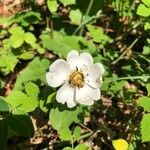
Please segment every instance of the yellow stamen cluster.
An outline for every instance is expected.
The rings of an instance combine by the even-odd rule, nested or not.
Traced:
[[[84,82],[84,76],[82,72],[78,71],[74,71],[70,76],[69,78],[69,82],[72,86],[81,88],[82,86],[83,88]]]

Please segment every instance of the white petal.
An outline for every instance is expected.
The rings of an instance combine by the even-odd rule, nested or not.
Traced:
[[[97,80],[100,76],[102,76],[104,72],[104,68],[102,64],[98,63],[90,65],[90,67],[88,71],[88,74]]]
[[[71,69],[74,70],[78,69],[79,70],[84,70],[82,69],[87,70],[88,66],[93,63],[93,59],[92,56],[88,53],[81,53],[79,56],[79,53],[77,51],[73,50],[72,51],[68,53],[67,57],[67,61],[70,65]]]
[[[100,75],[103,75],[105,71],[104,66],[100,63],[98,63],[94,64],[98,66],[100,71]]]
[[[85,76],[85,83],[91,87],[94,88],[99,88],[100,84],[99,84],[98,80],[97,80],[91,76],[89,75],[87,76]]]
[[[50,64],[49,71],[52,71],[56,70],[57,66],[58,65],[62,63],[66,63],[67,62],[63,59],[59,59],[55,60],[51,65]]]
[[[88,53],[82,53],[81,52],[80,57],[83,61],[89,63],[87,64],[93,63],[93,59],[91,55]]]
[[[71,50],[67,55],[67,61],[71,59],[74,59],[79,56],[79,55],[78,51],[74,50]]]
[[[93,99],[96,101],[100,99],[101,95],[100,89],[98,88],[94,90]]]
[[[91,64],[87,71],[85,75],[85,82],[90,86],[94,88],[98,88],[102,83],[102,75],[104,72],[104,68],[102,64],[98,63],[94,64]]]
[[[87,72],[87,71],[92,64],[93,64],[93,60],[92,56],[88,53],[81,53],[79,57],[77,67],[78,69],[83,71],[86,72]]]
[[[76,68],[78,65],[79,59],[79,55],[78,51],[74,50],[73,50],[69,52],[67,56],[67,61],[71,68],[71,70],[76,70]]]
[[[81,104],[87,105],[91,105],[95,102],[92,100],[96,97],[94,97],[95,91],[96,90],[92,88],[85,84],[82,88],[78,88],[76,92],[76,101]]]
[[[56,100],[60,103],[64,104],[66,102],[68,107],[71,108],[75,106],[77,104],[75,100],[75,88],[73,88],[67,83],[65,84],[61,87],[60,88],[57,93],[56,96]]]
[[[71,71],[70,68],[70,66],[66,63],[68,62],[64,61],[58,60],[59,61],[55,61],[50,67],[50,73],[49,71],[46,75],[46,79],[49,86],[53,87],[57,87],[61,85],[67,81],[68,79],[69,81],[69,76]]]

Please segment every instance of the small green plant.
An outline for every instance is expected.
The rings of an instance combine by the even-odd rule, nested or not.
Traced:
[[[87,150],[94,149],[139,150],[145,150],[149,148],[150,144],[150,132],[149,128],[150,120],[150,43],[149,35],[150,25],[150,0],[137,1],[133,0],[112,0],[114,1],[84,0],[52,0],[40,1],[21,1],[18,7],[14,7],[9,12],[14,11],[12,15],[8,16],[1,12],[11,8],[8,6],[17,2],[15,1],[0,5],[0,108],[0,150],[10,149],[9,144],[15,142],[14,138],[19,137],[20,140],[15,143],[16,149],[27,149],[25,148],[38,149]],[[27,144],[23,141],[29,139],[32,142]]]

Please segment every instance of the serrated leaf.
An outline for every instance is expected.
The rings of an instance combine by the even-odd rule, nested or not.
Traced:
[[[18,13],[15,15],[13,19],[14,19],[13,22],[21,23],[21,25],[27,27],[25,26],[30,26],[30,25],[39,23],[39,20],[41,20],[41,16],[40,13],[33,11],[27,11],[29,12],[24,12]]]
[[[142,141],[145,142],[150,141],[150,114],[145,114],[143,117],[142,121],[141,122],[141,127]]]
[[[11,27],[9,30],[10,33],[15,36],[19,36],[17,37],[24,35],[24,29],[23,31],[22,27]]]
[[[8,104],[4,99],[4,97],[0,96],[0,114],[2,112],[6,113],[4,112],[9,112],[9,108]]]
[[[0,120],[0,149],[2,150],[6,150],[7,139],[8,135],[8,127],[7,123],[5,119],[1,119],[3,120]]]
[[[39,23],[39,20],[41,20],[41,16],[40,13],[33,11],[26,11],[28,12],[21,11],[21,12],[16,14],[15,16],[13,15],[9,17],[5,18],[4,17],[0,17],[0,25],[4,25],[9,26],[12,24],[16,24],[17,23],[21,24],[21,25],[26,27],[27,26],[34,24]]]
[[[76,0],[58,0],[62,3],[63,3],[64,6],[75,4]]]
[[[106,34],[105,36],[104,32],[102,28],[98,28],[91,25],[87,25],[87,28],[89,32],[89,34],[93,39],[94,42],[105,44],[105,43],[110,41],[110,39]]]
[[[150,23],[148,22],[146,22],[144,26],[145,31],[146,30],[149,30],[150,28]]]
[[[30,33],[31,32],[27,32],[24,34],[24,38],[25,42],[31,45],[35,43],[36,42],[36,38],[35,38],[34,34]]]
[[[33,98],[37,98],[40,92],[39,87],[35,84],[32,82],[30,82],[25,85],[25,90],[28,96],[32,97]]]
[[[1,56],[0,57],[0,69],[1,67],[0,71],[5,75],[9,73],[11,72],[9,71],[13,71],[15,66],[16,66],[16,65],[18,61],[16,57],[12,54],[11,53],[9,54],[5,54]]]
[[[150,14],[150,8],[147,8],[144,4],[140,4],[137,10],[137,14],[144,17],[148,17]]]
[[[71,132],[69,129],[70,128],[64,128],[62,129],[58,132],[59,134],[60,139],[63,141],[71,141],[72,137]]]
[[[34,56],[34,52],[32,51],[27,51],[29,52],[25,52],[20,55],[19,55],[16,57],[20,59],[27,60],[32,59]]]
[[[144,96],[140,98],[139,97],[139,102],[140,106],[142,106],[143,107],[145,111],[150,111],[150,98],[148,97]]]
[[[73,24],[80,25],[82,20],[82,12],[78,9],[74,10],[71,10],[69,16],[69,17],[71,20]]]
[[[146,7],[150,7],[150,0],[142,0],[142,2],[146,5],[148,6]]]
[[[8,117],[7,120],[8,125],[11,130],[13,130],[13,132],[20,136],[31,137],[33,137],[34,133],[34,130],[31,119],[30,120],[29,116],[25,115],[12,115]]]
[[[23,36],[19,37],[21,36],[17,36],[13,35],[10,37],[10,45],[14,48],[19,48],[24,42]]]
[[[76,146],[74,150],[90,150],[90,149],[87,145],[83,144],[80,144]]]
[[[63,36],[58,32],[53,32],[53,34],[54,38],[52,39],[49,35],[45,34],[41,35],[41,37],[40,37],[42,40],[43,47],[49,50],[52,50],[54,53],[59,55],[61,51],[62,54],[63,52],[62,47],[63,49],[63,47],[61,43],[63,42],[62,39],[63,41]]]
[[[6,99],[9,104],[10,104],[14,111],[18,111],[19,113],[19,111],[25,113],[31,112],[31,111],[35,110],[35,109],[38,105],[38,101],[35,99],[30,97],[23,93],[24,92],[19,91],[15,90],[17,91],[13,91]]]
[[[38,80],[43,83],[45,80],[45,76],[47,68],[48,69],[50,61],[49,61],[46,59],[40,59],[39,57],[35,57],[22,72],[18,75],[17,80],[16,82],[13,90],[22,90],[24,88],[23,84],[24,86],[27,82],[32,81],[36,81]]]
[[[43,34],[41,37],[43,45],[43,47],[47,49],[60,56],[61,57],[67,58],[66,57],[68,53],[71,49],[81,50],[85,50],[91,52],[89,53],[93,53],[96,52],[96,48],[94,44],[92,42],[88,41],[82,37],[76,36],[69,36],[63,35],[57,32],[54,32],[54,37],[52,40],[49,35]]]
[[[70,109],[66,109],[63,105],[59,105],[59,107],[57,106],[56,108],[52,108],[50,112],[50,122],[54,129],[58,131],[63,130],[61,129],[66,128],[70,126],[72,122],[73,123],[75,121],[76,121],[78,113],[79,113],[79,111],[77,108],[76,110]]]
[[[4,25],[8,26],[12,24],[14,20],[12,15],[11,17],[10,15],[10,17],[5,18],[7,17],[0,17],[0,25]]]
[[[81,128],[78,126],[74,129],[73,136],[74,141],[78,140],[80,138],[81,134]]]
[[[57,11],[57,9],[58,5],[56,0],[47,0],[48,9],[49,9],[51,13],[53,13]]]
[[[146,55],[150,55],[150,47],[149,46],[145,46],[144,45],[142,54]]]

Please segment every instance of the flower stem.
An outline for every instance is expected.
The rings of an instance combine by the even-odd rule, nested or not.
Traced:
[[[150,77],[150,76],[132,76],[128,77],[123,77],[111,80],[107,81],[110,82],[114,82],[120,80],[128,80],[128,79],[132,80],[133,78],[133,80],[138,79],[145,79],[143,78],[149,79]]]
[[[94,0],[90,0],[88,7],[85,14],[85,20],[87,16],[88,16],[93,4]],[[82,36],[84,29],[84,24],[80,31],[80,36]]]
[[[77,34],[77,32],[81,29],[87,24],[98,18],[100,16],[96,17],[98,16],[93,16],[89,18],[88,19],[83,21],[76,29],[73,34],[73,35]]]
[[[72,136],[71,135],[71,140],[72,150],[74,150],[74,141]]]
[[[114,65],[119,61],[121,61],[119,60],[123,58],[123,56],[124,56],[130,51],[133,46],[137,43],[138,39],[137,37],[126,50],[114,61],[111,63]]]

